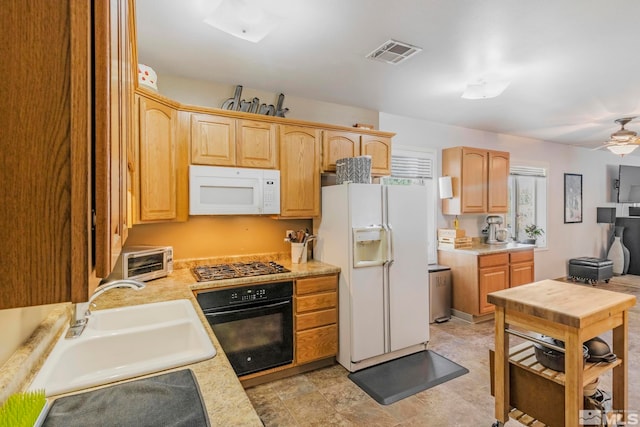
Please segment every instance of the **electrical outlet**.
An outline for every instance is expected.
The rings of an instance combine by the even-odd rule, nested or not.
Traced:
[[[285,235],[286,239],[287,238],[292,235],[294,234],[294,230],[286,230]]]

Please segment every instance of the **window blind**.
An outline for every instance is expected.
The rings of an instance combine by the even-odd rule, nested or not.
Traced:
[[[433,178],[433,163],[432,159],[397,155],[393,155],[391,161],[391,177],[410,178],[418,178],[429,179]]]
[[[510,165],[510,175],[529,176],[546,177],[546,169],[541,167],[524,166]]]

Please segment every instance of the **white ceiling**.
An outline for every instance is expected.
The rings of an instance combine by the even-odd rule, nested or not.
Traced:
[[[235,85],[358,107],[470,128],[589,147],[601,145],[619,126],[613,121],[617,118],[640,115],[640,0],[255,0],[283,19],[279,27],[259,43],[248,42],[223,33],[202,22],[219,0],[136,0],[138,52],[140,61],[163,73]],[[422,51],[402,64],[392,65],[364,58],[389,38],[422,47]],[[512,82],[502,95],[494,99],[466,100],[460,97],[467,83],[480,78],[506,78]],[[626,127],[640,132],[639,118]]]

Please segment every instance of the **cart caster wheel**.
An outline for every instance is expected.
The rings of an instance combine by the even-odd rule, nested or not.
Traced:
[[[499,421],[497,421],[491,425],[493,426],[491,427],[503,427],[504,425],[505,424]]]
[[[607,279],[606,278],[605,283],[609,283],[609,281],[611,280]]]

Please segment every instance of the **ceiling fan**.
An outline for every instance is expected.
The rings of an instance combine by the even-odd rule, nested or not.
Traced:
[[[625,125],[637,117],[627,117],[625,118],[620,118],[615,120],[615,122],[621,125],[621,128],[610,135],[610,139],[603,145],[594,149],[595,150],[606,148],[615,154],[623,156],[632,152],[640,145],[640,138],[637,137],[637,132],[625,129]]]

